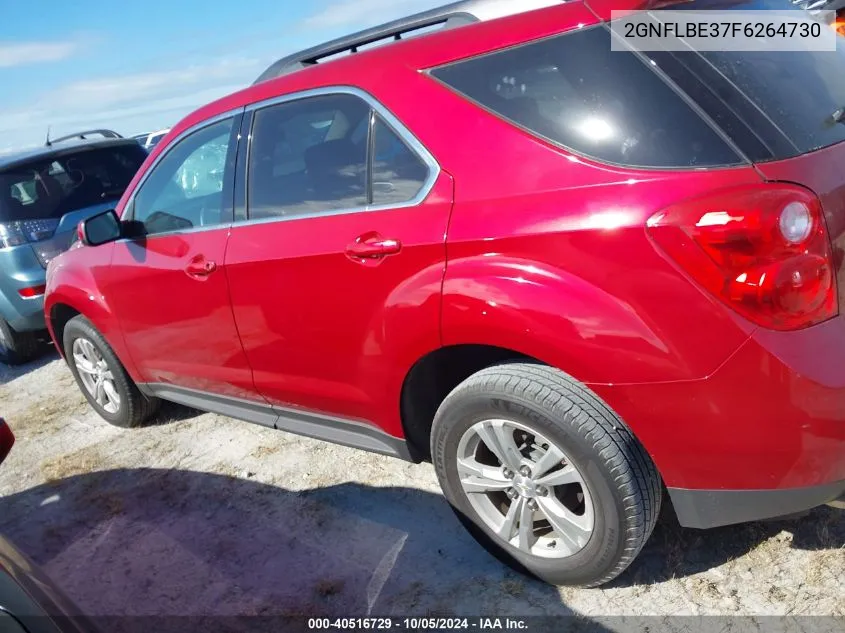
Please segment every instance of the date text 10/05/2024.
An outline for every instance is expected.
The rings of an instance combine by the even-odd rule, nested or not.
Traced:
[[[308,630],[348,630],[435,631],[462,630],[482,632],[505,630],[527,630],[528,626],[525,620],[517,618],[508,618],[486,617],[464,618],[457,617],[449,618],[426,617],[390,618],[368,617],[370,618],[308,618]]]

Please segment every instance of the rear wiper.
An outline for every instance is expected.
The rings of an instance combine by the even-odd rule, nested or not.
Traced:
[[[832,113],[831,117],[832,123],[836,124],[837,123],[845,123],[845,105]]]

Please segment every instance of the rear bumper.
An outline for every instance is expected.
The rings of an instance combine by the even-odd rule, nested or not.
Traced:
[[[7,321],[12,328],[18,332],[41,331],[46,329],[46,323],[43,309],[44,303],[44,297],[40,296],[29,299],[25,299],[18,297],[11,297],[2,292],[0,296],[0,317]]]
[[[19,291],[23,288],[30,288],[46,284],[46,271],[40,263],[31,245],[27,244],[6,249],[0,249],[0,317],[7,321],[13,329],[19,332],[45,330],[45,322],[43,312],[43,295],[30,298],[23,298]]]
[[[711,376],[700,380],[655,384],[590,386],[627,422],[655,461],[683,525],[705,527],[768,518],[801,511],[832,501],[845,493],[845,317],[841,316],[820,325],[796,332],[757,331]]]
[[[827,503],[841,508],[845,503],[845,481],[804,488],[761,490],[696,490],[676,488],[667,489],[680,525],[690,528],[710,528],[771,518],[801,512]]]

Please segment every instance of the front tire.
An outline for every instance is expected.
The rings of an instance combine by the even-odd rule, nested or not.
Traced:
[[[491,367],[474,374],[452,391],[439,408],[433,424],[431,442],[432,458],[444,494],[463,524],[491,553],[514,568],[554,585],[575,585],[593,587],[605,584],[623,572],[639,553],[654,528],[661,506],[662,484],[653,462],[618,416],[592,392],[562,372],[546,366],[514,363]]]
[[[63,346],[68,364],[79,387],[91,405],[103,419],[115,426],[126,428],[138,426],[148,419],[158,408],[160,400],[145,397],[138,389],[104,338],[84,316],[79,315],[70,320],[64,329]]]

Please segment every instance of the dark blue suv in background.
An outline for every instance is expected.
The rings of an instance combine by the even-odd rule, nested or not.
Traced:
[[[70,246],[76,235],[75,229],[81,220],[114,206],[147,156],[148,152],[135,141],[108,130],[94,130],[56,139],[37,149],[0,156],[0,363],[19,364],[31,359],[37,350],[38,338],[46,329],[43,312],[46,268],[50,260]]]

